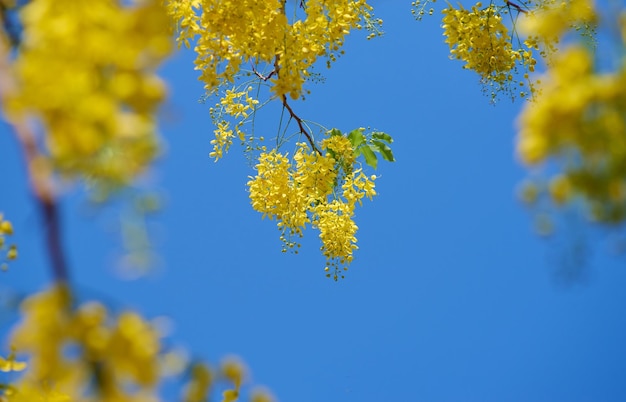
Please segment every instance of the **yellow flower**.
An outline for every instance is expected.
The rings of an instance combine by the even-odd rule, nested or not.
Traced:
[[[0,371],[5,372],[19,371],[23,371],[27,367],[27,363],[25,362],[16,361],[14,353],[12,353],[5,359],[0,356]]]
[[[319,236],[322,242],[321,250],[327,260],[327,265],[335,267],[334,279],[337,280],[339,268],[348,265],[353,259],[353,250],[357,249],[355,233],[358,229],[352,218],[353,214],[352,207],[348,204],[335,200],[316,206],[314,210],[315,214],[313,225],[318,228],[320,232]]]
[[[13,228],[11,222],[6,220],[2,220],[2,215],[0,215],[0,235],[12,235],[13,233]]]

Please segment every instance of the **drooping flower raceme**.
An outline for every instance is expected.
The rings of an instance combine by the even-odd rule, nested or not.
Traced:
[[[268,153],[262,153],[256,166],[257,174],[248,183],[251,202],[254,209],[277,221],[285,247],[284,251],[299,244],[292,237],[300,237],[307,224],[319,230],[322,244],[321,249],[327,261],[327,275],[337,279],[353,260],[353,251],[357,249],[355,236],[357,227],[354,221],[355,206],[365,197],[371,199],[376,193],[374,189],[375,176],[367,177],[360,168],[355,169],[354,149],[347,137],[340,135],[333,135],[322,142],[323,155],[313,151],[304,143],[299,143],[292,159],[274,150]]]
[[[443,10],[444,15],[443,22],[445,41],[450,47],[451,58],[458,59],[465,62],[463,68],[476,71],[481,77],[482,84],[493,87],[495,92],[506,90],[511,91],[510,87],[511,83],[523,88],[528,78],[527,74],[521,80],[516,77],[516,70],[519,68],[527,73],[534,71],[535,60],[532,55],[532,47],[527,43],[522,47],[514,49],[512,45],[513,41],[509,29],[503,24],[501,11],[492,4],[484,8],[479,1],[470,10],[463,8],[460,4],[458,9],[451,6]],[[522,89],[521,94],[525,98],[534,89],[531,85],[527,90]]]
[[[248,183],[252,207],[271,219],[276,219],[285,251],[296,247],[306,225],[310,224],[322,231],[322,249],[329,262],[337,261],[337,266],[350,263],[355,243],[354,207],[365,196],[375,195],[373,179],[355,172],[355,145],[346,137],[332,135],[322,141],[316,141],[306,122],[296,115],[288,103],[290,99],[300,99],[308,92],[303,85],[311,77],[313,65],[321,58],[326,59],[328,66],[340,56],[345,38],[352,30],[364,27],[377,36],[382,21],[373,19],[371,6],[364,0],[312,0],[289,2],[282,0],[248,0],[232,1],[210,0],[168,0],[165,5],[177,31],[179,45],[192,46],[197,54],[195,63],[208,95],[220,98],[210,110],[215,127],[210,158],[220,159],[236,139],[240,140],[248,156],[257,155],[256,174]],[[279,126],[275,148],[268,150],[262,136],[256,138],[252,130],[244,130],[244,124],[254,121],[259,109],[267,103],[258,98],[260,93],[267,94],[270,100],[275,99],[282,103],[283,113],[290,113],[287,128]],[[387,146],[376,137],[371,144],[361,144],[369,164],[376,162],[374,154],[382,149],[388,161],[391,154]],[[289,143],[288,126],[294,122],[298,124],[298,142],[306,138],[307,143],[297,143],[293,156],[279,149]],[[382,146],[374,151],[369,146],[377,142]],[[336,228],[331,236],[331,226]],[[343,235],[344,241],[336,240]],[[250,94],[255,87],[255,96]]]
[[[178,27],[178,42],[185,45],[195,40],[196,67],[201,73],[200,79],[204,82],[208,93],[221,86],[232,83],[242,67],[251,64],[257,66],[266,65],[274,69],[270,80],[273,92],[279,97],[286,95],[296,100],[302,95],[304,83],[309,75],[309,71],[318,58],[323,56],[333,61],[340,52],[345,37],[351,30],[363,26],[372,26],[371,6],[364,0],[338,0],[331,2],[320,0],[307,0],[304,7],[299,7],[300,1],[296,2],[296,9],[287,13],[285,0],[245,0],[233,1],[205,0],[169,0],[167,6],[171,17]]]

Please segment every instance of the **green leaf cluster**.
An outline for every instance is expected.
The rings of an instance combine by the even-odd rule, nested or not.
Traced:
[[[348,137],[354,149],[355,157],[363,156],[366,164],[375,169],[377,168],[378,160],[377,154],[379,154],[385,161],[394,162],[395,158],[389,144],[393,143],[392,137],[386,133],[377,131],[366,134],[364,129],[360,128],[351,131],[348,135]]]

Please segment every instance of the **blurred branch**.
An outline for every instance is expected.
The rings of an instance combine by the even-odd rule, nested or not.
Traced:
[[[28,172],[31,188],[42,217],[45,230],[46,245],[55,282],[67,283],[69,279],[67,263],[61,240],[61,226],[56,196],[51,183],[52,172],[48,162],[39,149],[34,132],[25,119],[14,116],[5,115],[5,119],[12,128],[22,149]],[[15,85],[10,64],[10,51],[5,31],[0,31],[0,101],[4,104],[9,94],[15,89]]]

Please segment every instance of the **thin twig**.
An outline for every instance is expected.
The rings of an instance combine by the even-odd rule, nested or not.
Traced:
[[[290,114],[291,118],[293,118],[297,123],[299,127],[300,133],[304,134],[312,148],[315,151],[320,155],[322,155],[322,153],[316,146],[312,136],[306,129],[304,126],[303,120],[296,114],[288,103],[285,95],[283,94],[281,98],[283,106],[287,109]]]
[[[252,71],[253,71],[255,75],[259,77],[262,81],[266,81],[270,79],[272,76],[276,74],[276,70],[275,69],[271,71],[268,75],[265,76],[259,72],[258,71],[252,63],[251,65]]]
[[[517,4],[509,0],[505,1],[506,5],[511,7],[517,10],[518,12],[523,13],[527,13],[527,11],[523,9]]]
[[[316,152],[320,155],[322,155],[321,150],[317,147],[313,139],[312,134],[307,131],[304,125],[303,121],[293,110],[287,101],[286,95],[281,95],[281,99],[283,106],[289,113],[291,118],[293,118],[297,123],[301,134],[304,134],[312,148]],[[280,76],[280,55],[276,54],[274,61],[274,68],[272,72]],[[285,6],[285,0],[281,1],[281,13],[285,14],[286,11]],[[304,7],[304,0],[300,2],[300,6]]]

